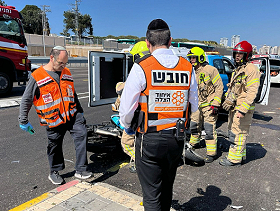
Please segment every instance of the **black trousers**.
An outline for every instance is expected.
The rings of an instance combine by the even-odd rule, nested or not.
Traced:
[[[76,153],[76,160],[75,169],[78,171],[86,171],[88,163],[87,158],[87,151],[86,147],[87,137],[86,121],[82,113],[77,113],[71,120],[65,124],[60,125],[54,128],[46,128],[48,139],[47,153],[51,172],[52,171],[59,171],[64,169],[65,165],[62,146],[63,146],[63,139],[67,131],[69,131],[74,141]]]
[[[169,211],[171,206],[172,199],[173,185],[175,178],[178,165],[181,158],[183,149],[184,143],[176,140],[173,133],[165,131],[159,131],[161,132],[150,133],[144,134],[136,133],[136,147],[135,151],[136,159],[136,167],[139,180],[142,188],[143,196],[143,204],[146,211]]]

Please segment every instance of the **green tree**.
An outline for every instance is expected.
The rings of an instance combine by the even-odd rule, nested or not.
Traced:
[[[36,6],[34,5],[27,5],[22,9],[24,10],[20,11],[23,17],[23,26],[26,33],[43,35],[42,16],[42,10]],[[46,23],[46,34],[49,35],[50,31],[48,20],[47,18]]]
[[[87,14],[83,15],[79,13],[78,14],[78,30],[77,28],[79,38],[81,38],[82,35],[93,35],[93,31],[92,22],[91,24],[92,18]],[[64,18],[63,23],[65,24],[64,26],[63,33],[61,33],[61,35],[68,36],[70,36],[70,33],[68,32],[71,28],[72,32],[76,33],[75,19],[75,15],[73,12],[69,11],[64,11],[64,15],[63,13]]]
[[[3,6],[7,6],[7,5],[4,1],[0,0],[0,5]]]

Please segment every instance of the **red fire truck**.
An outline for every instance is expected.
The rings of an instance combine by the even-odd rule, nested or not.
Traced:
[[[21,20],[22,20],[22,16],[14,7],[10,6],[0,6],[0,96],[4,95],[8,93],[12,90],[13,86],[13,82],[26,82],[28,76],[28,72],[31,67],[31,63],[29,59],[28,61],[27,45]]]

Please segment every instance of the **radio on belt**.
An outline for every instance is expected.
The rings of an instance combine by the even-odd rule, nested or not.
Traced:
[[[184,141],[185,137],[185,121],[181,119],[178,119],[176,123],[176,137],[177,141]]]

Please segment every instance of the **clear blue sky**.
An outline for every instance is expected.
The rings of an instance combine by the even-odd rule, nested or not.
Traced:
[[[92,22],[95,36],[103,36],[112,35],[116,36],[125,35],[134,35],[140,37],[144,36],[148,25],[151,20],[158,18],[165,20],[169,24],[171,31],[172,38],[186,38],[192,40],[212,40],[219,43],[221,37],[227,37],[230,45],[231,35],[240,35],[241,40],[246,40],[259,48],[262,45],[280,46],[280,0],[185,0],[143,0],[139,1],[133,0],[82,0],[79,3],[79,10],[81,14],[89,14],[92,18]],[[42,5],[49,5],[51,10],[47,15],[50,24],[51,32],[59,35],[63,30],[64,26],[63,21],[64,17],[62,12],[73,9],[75,0],[4,0],[7,5],[15,6],[20,11],[27,5],[35,5],[42,9]]]

